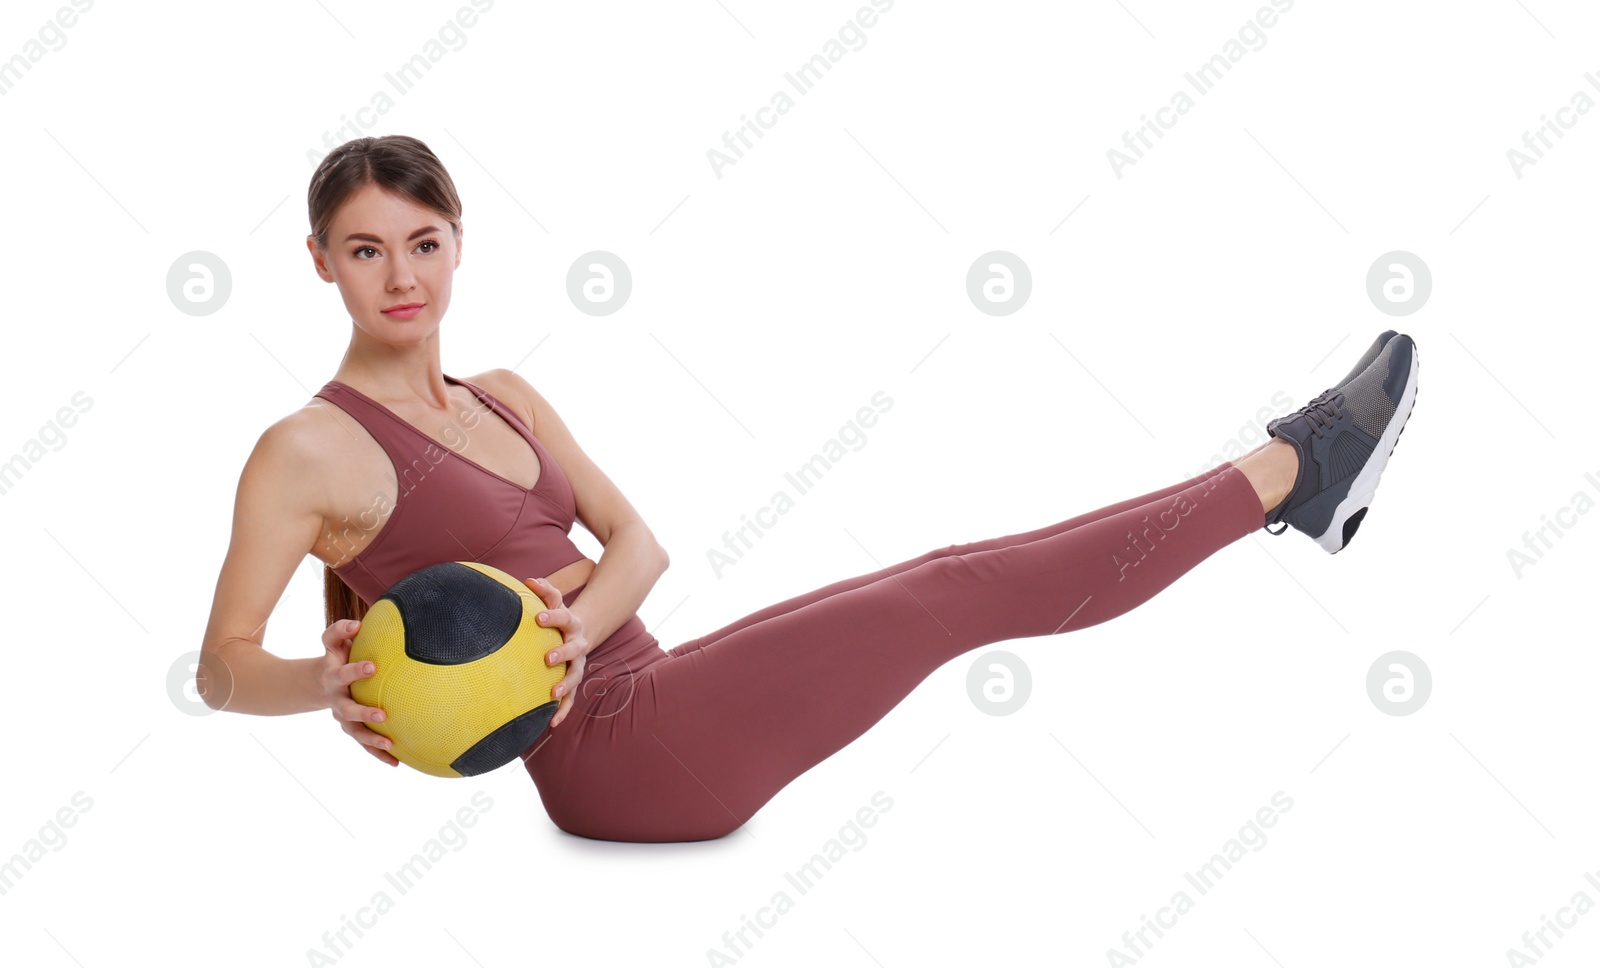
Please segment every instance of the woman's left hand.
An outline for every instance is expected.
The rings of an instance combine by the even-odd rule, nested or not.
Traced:
[[[540,626],[560,628],[564,644],[545,654],[546,664],[552,666],[562,661],[567,662],[566,676],[552,688],[552,697],[560,701],[557,712],[549,725],[554,728],[566,717],[584,670],[585,658],[591,647],[584,632],[581,619],[563,605],[561,592],[543,577],[524,580],[548,607],[539,615],[549,617],[538,619]]]

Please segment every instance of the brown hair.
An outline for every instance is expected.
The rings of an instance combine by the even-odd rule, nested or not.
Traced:
[[[312,177],[308,191],[308,205],[312,239],[320,250],[327,251],[327,236],[338,209],[349,196],[371,183],[434,211],[449,222],[457,241],[460,237],[461,203],[452,179],[436,155],[422,141],[405,135],[387,135],[379,137],[365,137],[345,142],[323,158]],[[326,563],[324,567],[324,606],[327,626],[343,619],[361,619],[367,611],[367,606]]]

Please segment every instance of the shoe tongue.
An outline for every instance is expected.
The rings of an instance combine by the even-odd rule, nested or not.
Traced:
[[[1304,411],[1297,411],[1277,418],[1269,423],[1269,432],[1281,436],[1287,433],[1294,433],[1297,437],[1306,433],[1310,418]]]
[[[1312,425],[1320,426],[1326,423],[1326,417],[1332,413],[1342,409],[1344,401],[1343,391],[1335,389],[1329,389],[1313,398],[1305,407],[1280,419],[1282,423],[1291,425],[1297,430],[1308,432]],[[1314,418],[1313,413],[1320,415]]]

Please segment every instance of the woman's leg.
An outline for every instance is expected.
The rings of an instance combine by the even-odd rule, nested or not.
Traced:
[[[844,579],[753,612],[719,629],[668,649],[668,655],[678,656],[697,650],[721,639],[731,632],[754,625],[845,590],[856,588],[891,574],[897,574],[937,558],[1023,544],[1064,532],[1101,518],[1152,502],[1193,486],[1232,465],[1225,463],[1184,481],[1031,531],[969,543],[949,545],[875,571]],[[1259,447],[1249,453],[1254,454],[1263,448]]]
[[[728,632],[700,648],[654,655],[633,676],[624,699],[619,689],[580,707],[526,760],[552,820],[565,831],[597,839],[655,842],[712,839],[732,832],[790,781],[867,731],[940,665],[985,644],[1081,629],[1121,614],[1146,601],[1217,550],[1264,526],[1262,496],[1243,471],[1230,464],[1161,496],[1031,541],[933,557],[895,572],[886,569],[850,586]]]

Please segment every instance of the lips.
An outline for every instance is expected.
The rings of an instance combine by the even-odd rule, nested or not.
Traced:
[[[399,304],[387,308],[381,311],[387,314],[394,314],[403,313],[422,308],[423,304],[417,303],[408,303],[404,304]]]

